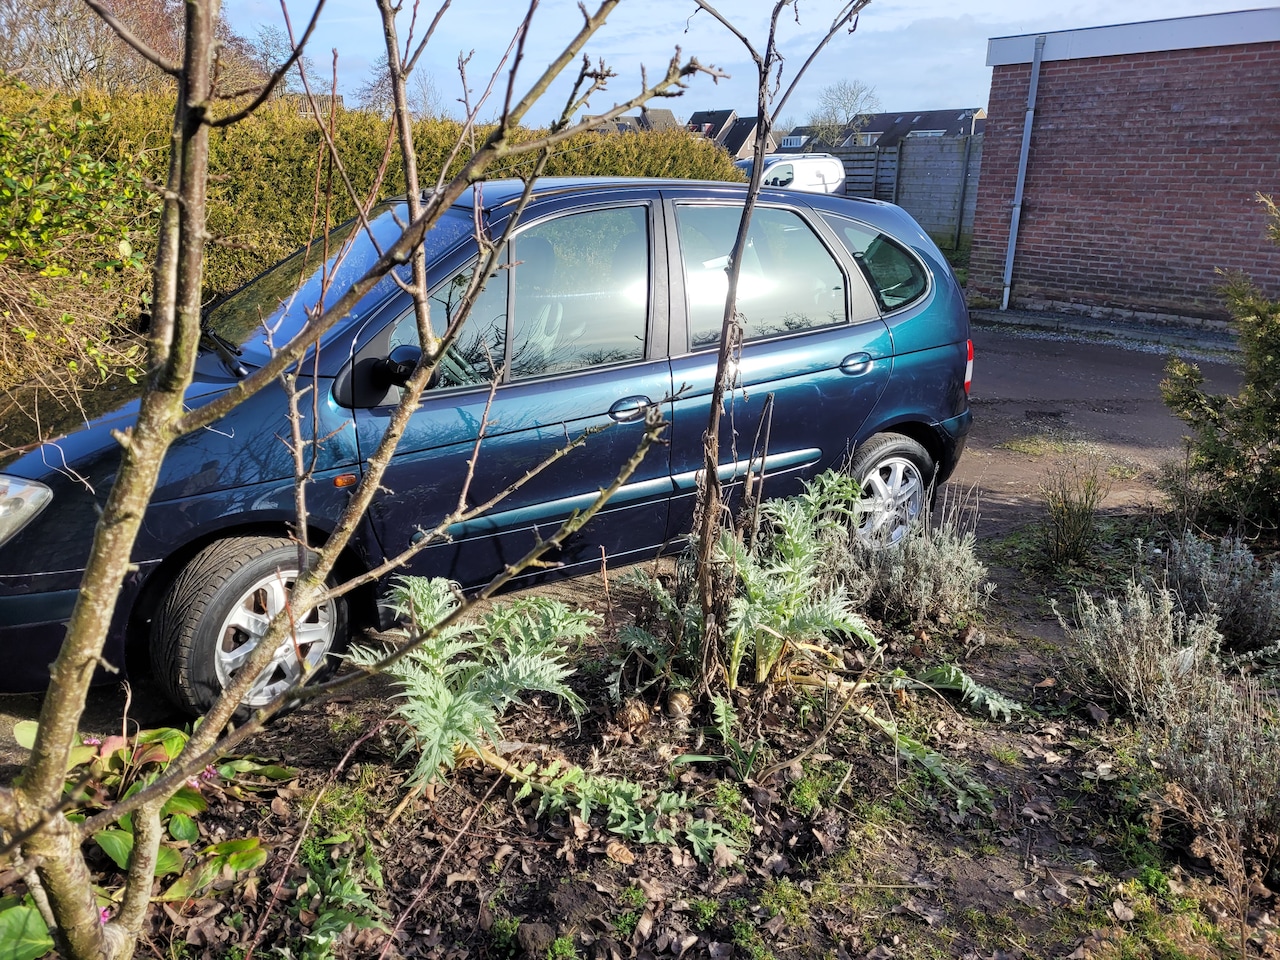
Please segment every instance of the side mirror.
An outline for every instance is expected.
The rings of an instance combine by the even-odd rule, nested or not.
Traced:
[[[375,362],[372,372],[375,383],[379,388],[401,387],[405,386],[422,356],[422,352],[419,347],[407,344],[403,344],[394,348],[388,357]]]

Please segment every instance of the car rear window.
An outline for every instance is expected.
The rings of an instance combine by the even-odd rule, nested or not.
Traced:
[[[807,223],[792,210],[758,206],[754,212],[740,272],[737,300],[745,340],[759,339],[848,322],[846,277],[833,256]],[[690,346],[696,351],[719,343],[727,288],[726,265],[735,240],[742,211],[739,206],[681,204],[677,209],[677,225],[685,274]]]
[[[891,312],[911,304],[924,296],[928,288],[928,272],[918,259],[892,238],[868,225],[836,216],[825,216],[868,279],[884,311]]]

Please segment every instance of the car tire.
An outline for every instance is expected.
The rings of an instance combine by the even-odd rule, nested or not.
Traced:
[[[287,593],[299,572],[297,543],[283,538],[239,537],[217,541],[200,552],[182,569],[165,595],[151,626],[152,669],[160,686],[176,706],[192,715],[202,714],[213,705],[264,632],[267,622],[287,603]],[[320,605],[295,626],[294,636],[282,644],[276,658],[259,676],[241,705],[241,711],[262,707],[307,674],[331,672],[347,639],[347,613],[344,599],[336,597]]]
[[[886,433],[873,436],[855,450],[846,469],[860,483],[861,502],[855,532],[864,542],[880,546],[897,545],[931,504],[936,464],[922,445],[906,436]]]

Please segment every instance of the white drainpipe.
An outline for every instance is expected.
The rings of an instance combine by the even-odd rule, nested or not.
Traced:
[[[1003,277],[1002,312],[1008,309],[1012,274],[1027,170],[1039,75],[1046,35],[1038,35],[1035,42],[1017,177]]]

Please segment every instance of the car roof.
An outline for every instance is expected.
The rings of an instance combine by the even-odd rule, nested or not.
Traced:
[[[656,190],[674,190],[702,195],[708,198],[743,196],[748,186],[742,182],[653,177],[592,176],[539,177],[531,192],[531,202],[561,197],[603,195],[607,198],[620,198],[631,192],[650,192]],[[886,202],[867,198],[762,188],[759,195],[762,200],[810,207],[860,219],[882,230],[893,232],[903,238],[920,234],[920,229],[901,208]],[[518,179],[499,179],[477,184],[463,193],[454,206],[473,210],[478,194],[484,210],[490,216],[500,216],[520,199],[526,187],[525,181]],[[795,156],[772,154],[765,158],[784,158],[794,160]]]

